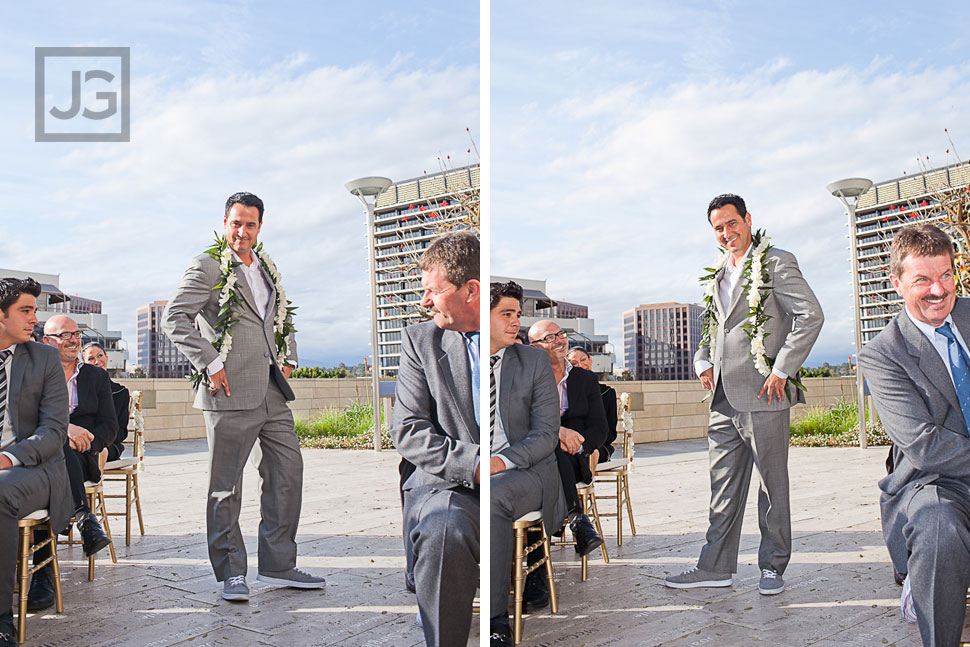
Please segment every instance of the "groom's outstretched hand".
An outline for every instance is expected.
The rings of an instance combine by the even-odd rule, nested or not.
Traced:
[[[227,397],[230,396],[228,381],[225,369],[225,367],[216,373],[210,376],[209,395],[214,396],[217,394],[220,389],[224,389]]]
[[[708,390],[713,391],[714,387],[713,372],[713,367],[711,367],[701,373],[700,378],[703,388]]]

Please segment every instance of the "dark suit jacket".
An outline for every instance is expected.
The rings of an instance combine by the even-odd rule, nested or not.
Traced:
[[[16,345],[8,378],[9,398],[8,413],[18,441],[5,450],[17,458],[24,466],[42,469],[49,477],[51,492],[48,508],[54,528],[64,528],[73,512],[62,448],[67,437],[68,413],[68,394],[58,354],[54,348],[33,341]]]
[[[580,455],[584,459],[578,461],[580,480],[588,482],[591,478],[587,457],[592,451],[601,447],[607,438],[607,422],[598,380],[595,374],[580,367],[572,367],[566,380],[567,402],[568,406],[561,418],[561,426],[574,430],[585,437]]]
[[[433,486],[440,489],[462,487],[477,490],[474,480],[475,464],[479,454],[479,426],[474,414],[469,363],[465,342],[461,333],[438,328],[432,320],[405,328],[403,332],[395,403],[390,433],[399,453],[416,468],[403,486],[405,491],[421,486]]]
[[[118,432],[118,419],[114,406],[110,380],[106,371],[92,364],[82,364],[76,380],[78,404],[70,416],[70,423],[85,428],[94,435],[89,452],[95,456],[103,449],[115,443]]]
[[[118,427],[115,439],[112,444],[115,454],[119,457],[123,452],[124,447],[123,444],[127,437],[128,433],[129,410],[131,398],[129,390],[124,386],[113,381],[109,381],[112,394],[113,404],[117,419]]]
[[[554,451],[558,445],[558,396],[552,369],[546,351],[518,344],[514,344],[506,348],[502,359],[498,403],[500,415],[509,445],[499,453],[521,469],[533,470],[542,482],[543,520],[550,533],[560,527],[566,513],[561,484]]]
[[[970,436],[947,367],[933,346],[903,311],[861,351],[859,360],[886,431],[893,441],[894,471],[880,481],[883,527],[887,546],[898,570],[906,571],[905,539],[902,535],[903,516],[918,485],[934,482],[970,494]],[[952,317],[964,340],[970,342],[970,299],[957,299]]]
[[[618,422],[617,407],[617,395],[615,390],[611,387],[601,383],[600,388],[607,424],[607,433],[606,438],[600,449],[600,458],[599,462],[604,462],[612,456],[614,449],[613,444],[617,437],[617,426]]]

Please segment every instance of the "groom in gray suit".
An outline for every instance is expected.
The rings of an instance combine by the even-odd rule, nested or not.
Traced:
[[[0,278],[0,647],[12,647],[17,644],[10,607],[15,581],[19,533],[17,523],[20,518],[40,509],[48,509],[54,530],[65,528],[73,510],[62,448],[67,439],[68,415],[68,392],[57,352],[50,347],[31,341],[31,333],[36,322],[36,299],[41,293],[41,285],[31,279]]]
[[[547,352],[540,349],[515,343],[521,311],[522,287],[513,282],[490,284],[490,384],[494,385],[494,407],[490,406],[490,520],[491,556],[490,575],[491,589],[490,624],[491,644],[495,647],[513,644],[507,612],[513,553],[513,521],[530,512],[541,510],[545,527],[552,533],[564,523],[566,508],[555,452],[559,442],[559,399]],[[532,610],[546,606],[549,594],[534,585],[537,591],[527,591]],[[532,582],[545,582],[543,573],[536,571]]]
[[[775,247],[767,247],[767,294],[762,291],[767,322],[763,323],[765,354],[772,368],[766,377],[756,368],[745,326],[749,322],[748,290],[752,279],[748,265],[759,252],[753,249],[752,220],[741,197],[730,194],[715,197],[708,206],[708,218],[718,243],[728,252],[726,263],[715,275],[711,299],[714,305],[711,339],[695,353],[695,369],[704,387],[713,392],[708,430],[711,486],[710,524],[697,566],[677,575],[668,576],[664,581],[670,588],[730,587],[735,573],[744,510],[753,465],[761,476],[758,512],[761,542],[757,559],[761,570],[759,592],[767,596],[784,591],[783,575],[791,556],[791,533],[788,478],[789,410],[792,404],[805,401],[802,392],[787,383],[789,376],[796,376],[816,340],[823,323],[823,314],[815,295],[805,281],[792,254]]]
[[[904,309],[861,351],[859,359],[885,429],[893,441],[893,470],[880,482],[883,534],[896,570],[908,574],[903,593],[903,613],[909,622],[917,621],[924,646],[956,647],[960,642],[966,608],[966,596],[970,581],[970,392],[970,372],[967,343],[970,338],[970,299],[956,297],[953,244],[946,234],[932,224],[908,226],[896,233],[890,250],[890,280],[904,302]]]
[[[295,397],[287,381],[298,359],[292,334],[287,341],[287,356],[280,361],[274,332],[278,311],[287,304],[278,302],[277,289],[264,261],[253,248],[262,225],[263,202],[251,193],[236,193],[226,201],[224,223],[226,240],[236,267],[231,270],[241,302],[235,305],[230,348],[223,358],[213,344],[217,341],[222,283],[220,262],[206,253],[193,258],[177,290],[164,311],[162,329],[206,380],[198,388],[194,406],[204,411],[210,454],[210,478],[207,505],[207,529],[210,560],[217,580],[224,583],[222,597],[227,600],[244,601],[249,599],[246,550],[239,524],[243,467],[258,438],[261,455],[258,470],[262,481],[258,543],[258,580],[296,588],[321,588],[325,581],[295,568],[297,551],[295,539],[301,509],[303,463],[292,415],[286,403]]]
[[[466,645],[470,631],[474,593],[478,585],[479,544],[479,461],[478,388],[480,345],[480,323],[479,240],[469,232],[454,232],[439,237],[423,252],[419,264],[424,292],[421,304],[430,309],[434,320],[409,326],[403,331],[391,435],[399,454],[416,468],[404,484],[404,530],[410,541],[417,598],[426,644],[430,647]]]

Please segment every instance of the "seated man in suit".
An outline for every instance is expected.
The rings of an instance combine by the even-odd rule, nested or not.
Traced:
[[[514,282],[490,284],[490,477],[491,493],[490,516],[491,560],[490,571],[491,645],[512,645],[507,609],[513,553],[513,521],[525,514],[541,509],[546,528],[551,532],[559,528],[566,513],[555,455],[559,426],[558,399],[553,375],[547,354],[539,349],[515,343],[521,310],[522,288]],[[545,569],[539,569],[529,576],[530,590],[525,593],[531,609],[541,608],[549,601],[544,585]],[[534,551],[530,556],[541,557],[541,551]]]
[[[124,450],[124,443],[128,434],[129,411],[131,399],[129,391],[126,387],[109,379],[109,384],[111,391],[114,408],[117,417],[118,425],[117,434],[113,443],[107,447],[107,462],[119,460]],[[82,360],[87,364],[92,364],[106,371],[108,367],[108,356],[103,346],[97,342],[89,342],[82,347],[81,352]]]
[[[590,482],[592,477],[589,465],[590,455],[604,444],[607,434],[606,416],[597,378],[592,372],[573,366],[565,360],[568,348],[567,333],[551,320],[539,320],[531,326],[528,334],[531,344],[547,352],[557,386],[560,412],[559,445],[555,451],[567,509],[567,520],[576,542],[576,551],[581,555],[587,555],[602,545],[603,541],[582,509],[577,489],[577,482]]]
[[[57,349],[70,399],[70,423],[68,427],[68,439],[63,448],[69,479],[70,491],[74,505],[74,516],[79,529],[85,554],[91,556],[110,543],[95,514],[90,510],[84,490],[84,481],[98,482],[101,477],[100,467],[103,453],[116,440],[118,421],[114,409],[108,374],[102,368],[80,361],[81,334],[75,321],[66,315],[56,315],[47,320],[44,327],[44,342]]]
[[[36,321],[36,298],[41,292],[41,286],[32,279],[0,278],[0,647],[17,646],[11,604],[15,581],[19,533],[17,523],[19,519],[39,509],[47,509],[54,528],[67,524],[71,511],[62,447],[67,436],[68,416],[68,395],[56,351],[29,340]]]
[[[615,389],[600,382],[599,386],[603,402],[607,423],[607,434],[603,445],[597,450],[592,451],[596,463],[602,463],[610,460],[614,451],[613,445],[617,436],[618,413],[617,404],[617,395]],[[567,354],[567,360],[571,364],[592,372],[592,359],[586,350],[580,347],[573,347]]]
[[[466,645],[471,627],[473,601],[479,578],[479,402],[480,312],[479,241],[471,232],[455,232],[439,237],[424,251],[419,262],[425,292],[421,304],[430,309],[434,320],[409,326],[403,331],[396,397],[390,432],[400,455],[416,468],[404,484],[404,525],[411,547],[415,587],[426,643],[431,647]]]
[[[970,339],[970,299],[956,297],[953,245],[948,236],[933,224],[907,226],[896,233],[891,245],[890,280],[904,302],[904,309],[861,351],[859,360],[885,429],[894,442],[892,472],[880,481],[883,534],[896,569],[907,575],[902,598],[904,618],[917,621],[924,646],[955,647],[960,643],[966,609],[966,596],[970,581],[970,362],[967,344]]]

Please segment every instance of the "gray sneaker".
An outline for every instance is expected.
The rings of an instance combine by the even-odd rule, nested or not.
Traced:
[[[733,581],[733,577],[731,573],[716,573],[703,570],[696,566],[677,575],[670,575],[665,578],[664,582],[667,587],[672,588],[682,589],[706,587],[730,587]]]
[[[230,601],[248,601],[250,596],[250,592],[245,576],[233,576],[225,580],[222,595],[223,599]]]
[[[257,576],[257,580],[268,583],[295,588],[308,589],[316,589],[323,588],[326,583],[324,578],[313,576],[296,568],[292,568],[284,571],[276,572],[259,572]]]
[[[759,586],[759,593],[763,595],[774,595],[782,593],[785,587],[782,576],[777,572],[771,569],[762,569]]]

